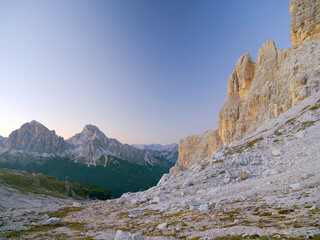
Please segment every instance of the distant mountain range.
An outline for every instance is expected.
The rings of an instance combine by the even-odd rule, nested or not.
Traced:
[[[159,152],[163,156],[169,161],[172,163],[176,163],[178,158],[179,152],[179,145],[175,143],[167,145],[155,144],[145,145],[137,144],[131,145],[135,147],[135,148],[142,149],[146,149],[153,150]]]
[[[12,132],[7,138],[0,137],[0,167],[4,167],[25,170],[31,172],[39,172],[44,174],[55,175],[63,178],[67,177],[71,181],[82,181],[100,185],[108,188],[112,190],[115,196],[124,192],[140,190],[147,188],[155,184],[159,180],[163,173],[166,173],[177,160],[178,152],[177,154],[178,145],[174,144],[160,147],[156,144],[141,148],[131,145],[120,143],[118,140],[106,137],[104,133],[95,126],[91,125],[85,125],[83,131],[66,140],[56,134],[54,130],[50,130],[40,123],[36,121],[23,124],[20,128]],[[77,174],[74,169],[79,169]],[[137,172],[132,172],[135,168]],[[115,174],[119,174],[116,178]]]

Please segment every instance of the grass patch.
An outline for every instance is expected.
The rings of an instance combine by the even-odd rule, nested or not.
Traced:
[[[296,118],[293,118],[288,120],[287,119],[286,124],[293,124],[293,122],[294,122]]]
[[[253,146],[254,144],[263,140],[263,138],[261,137],[259,138],[258,138],[250,142],[245,146],[248,148],[254,147]]]
[[[55,212],[47,212],[42,214],[46,214],[49,215],[50,218],[55,217],[62,218],[66,216],[70,213],[73,212],[80,211],[83,209],[79,207],[64,207],[66,208],[62,208]]]
[[[310,110],[314,110],[314,111],[320,108],[320,106],[314,106],[308,109]]]
[[[295,211],[294,210],[294,209],[284,209],[277,212],[280,214],[288,214]]]
[[[77,199],[85,199],[89,198],[94,199],[100,199],[104,200],[109,199],[113,196],[110,191],[104,188],[98,186],[85,183],[71,183],[57,177],[53,176],[48,176],[41,174],[30,174],[26,172],[22,171],[5,169],[0,169],[0,181],[5,184],[10,186],[22,192],[27,194],[29,193],[42,194],[51,196],[61,198],[71,197]]]
[[[20,239],[29,235],[34,234],[41,233],[41,237],[43,237],[43,239],[48,239],[49,233],[50,233],[56,229],[62,227],[67,227],[75,230],[84,231],[84,224],[80,223],[63,223],[63,224],[51,226],[46,226],[38,225],[28,230],[20,231],[14,231],[10,232],[0,235],[1,236],[3,236],[9,239]]]
[[[296,131],[298,132],[304,130],[309,127],[313,125],[314,125],[315,121],[309,121],[301,123],[301,127]]]

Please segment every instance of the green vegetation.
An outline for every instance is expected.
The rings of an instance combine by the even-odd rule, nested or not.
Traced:
[[[310,110],[314,110],[314,111],[320,108],[320,106],[314,106],[310,108]]]
[[[157,184],[157,183],[163,174],[168,172],[169,169],[162,168],[158,166],[146,165],[144,166],[135,164],[116,158],[110,158],[106,166],[88,166],[84,164],[75,163],[69,159],[65,158],[39,159],[24,159],[3,154],[0,158],[0,167],[3,168],[23,170],[32,173],[41,173],[47,175],[52,175],[69,182],[76,182],[87,183],[96,185],[97,186],[88,188],[89,185],[81,184],[81,189],[92,198],[96,198],[109,197],[108,193],[104,193],[96,187],[99,186],[111,190],[114,197],[118,197],[127,192],[133,192],[147,189]],[[5,161],[1,161],[2,157]]]
[[[309,121],[301,123],[301,127],[297,130],[297,132],[302,131],[311,126],[314,125],[315,121]]]
[[[5,237],[5,239],[19,239],[24,238],[25,240],[27,236],[31,234],[36,234],[36,237],[40,237],[42,239],[49,239],[50,234],[56,229],[62,227],[66,227],[79,230],[84,229],[84,224],[80,223],[64,223],[60,225],[48,226],[37,225],[28,230],[20,231],[14,231],[1,234],[0,237]],[[62,233],[63,234],[55,234],[55,239],[66,239],[69,237],[68,236]]]
[[[4,184],[8,185],[22,192],[26,193],[30,193],[43,194],[63,198],[67,196],[72,197],[78,199],[99,199],[104,200],[112,198],[112,193],[108,190],[99,186],[89,184],[85,183],[71,183],[54,176],[46,176],[42,174],[30,174],[26,172],[22,171],[5,169],[0,169],[0,182]]]

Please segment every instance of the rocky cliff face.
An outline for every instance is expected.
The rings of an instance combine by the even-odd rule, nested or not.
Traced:
[[[267,41],[258,52],[257,62],[255,64],[249,54],[243,55],[237,62],[233,72],[229,77],[227,95],[227,100],[220,112],[217,130],[211,131],[207,131],[201,135],[189,136],[179,142],[179,157],[176,166],[169,171],[172,173],[188,168],[200,159],[204,159],[212,157],[216,149],[224,145],[228,145],[232,142],[242,139],[245,135],[254,130],[269,120],[279,115],[314,93],[320,91],[320,47],[319,32],[316,27],[319,20],[318,13],[319,5],[319,1],[294,1],[290,2],[290,11],[292,15],[292,26],[295,26],[302,19],[310,19],[303,28],[308,30],[308,36],[297,42],[295,36],[292,41],[295,51],[289,49],[285,50],[277,49],[273,41]],[[311,22],[310,17],[310,10],[317,13]],[[306,40],[315,38],[314,40],[306,41]]]
[[[289,10],[292,17],[291,26],[291,40],[293,48],[294,49],[301,45],[307,40],[311,40],[320,37],[320,2],[317,0],[291,0],[289,6]]]
[[[36,121],[31,121],[30,123],[26,123],[22,125],[20,129],[13,131],[9,136],[2,144],[0,150],[0,154],[5,152],[14,154],[18,153],[39,156],[48,156],[53,155],[62,156],[66,150],[70,147],[64,140],[63,138],[56,135],[55,131],[51,131],[40,123]]]

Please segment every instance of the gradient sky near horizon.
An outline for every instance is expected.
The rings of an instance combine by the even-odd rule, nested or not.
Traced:
[[[228,78],[241,55],[249,52],[255,61],[257,52],[264,42],[270,39],[274,40],[278,48],[290,48],[290,25],[289,0],[270,0],[266,1],[248,0],[101,0],[25,0],[0,0],[0,135],[6,136],[26,122],[37,120],[64,138],[68,138],[81,131],[86,124],[96,125],[109,137],[115,138],[124,143],[138,143],[145,144],[154,143],[167,144],[178,141],[190,134],[199,134],[208,129],[216,129],[219,111],[226,100],[227,84]]]

